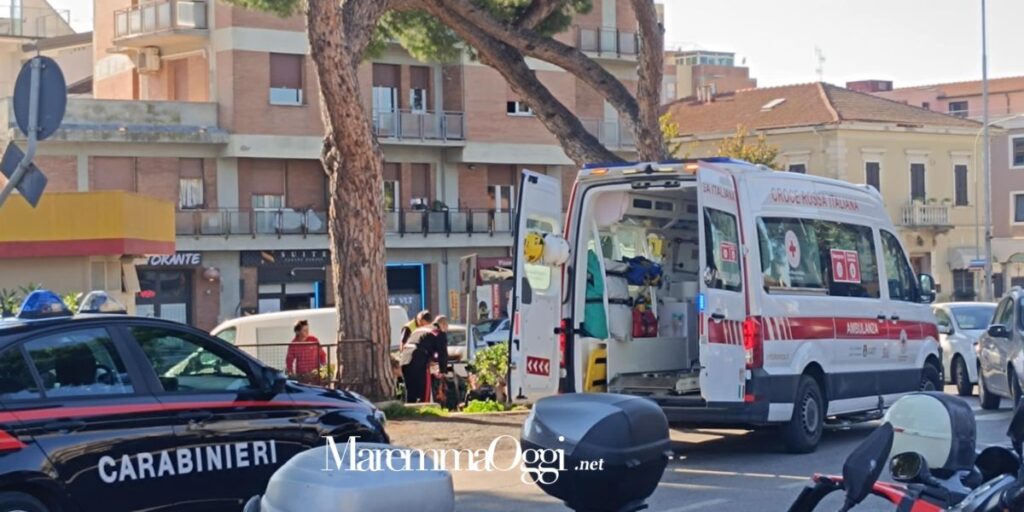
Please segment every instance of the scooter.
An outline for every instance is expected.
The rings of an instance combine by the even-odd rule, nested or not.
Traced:
[[[840,512],[846,512],[858,505],[870,494],[886,499],[901,512],[985,512],[1024,511],[1024,467],[1021,463],[1024,440],[1024,401],[1018,407],[1007,433],[1013,443],[1013,451],[997,446],[988,447],[976,456],[973,472],[961,481],[960,477],[942,480],[933,476],[924,457],[914,452],[899,453],[892,458],[889,465],[891,474],[897,483],[878,482],[886,457],[892,449],[894,430],[890,423],[882,424],[852,452],[843,465],[843,477],[815,474],[812,479],[814,485],[804,489],[790,508],[790,512],[812,512],[827,495],[840,490],[845,491],[845,500]]]

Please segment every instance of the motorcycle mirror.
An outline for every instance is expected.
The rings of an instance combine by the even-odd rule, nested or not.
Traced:
[[[1011,439],[1014,449],[1020,458],[1022,455],[1022,445],[1024,445],[1024,401],[1021,401],[1017,406],[1013,417],[1008,428],[1007,435]]]
[[[915,452],[906,452],[895,455],[890,461],[890,472],[894,480],[905,483],[918,482],[922,482],[928,478],[929,472],[926,461],[923,456]]]
[[[843,470],[843,485],[846,492],[846,503],[843,510],[848,510],[865,499],[882,472],[883,467],[892,447],[894,432],[892,425],[885,422],[869,435],[848,457],[844,463]]]

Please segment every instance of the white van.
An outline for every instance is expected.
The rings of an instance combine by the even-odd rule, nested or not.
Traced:
[[[337,312],[335,308],[319,308],[315,309],[286,311],[245,316],[225,321],[212,330],[211,334],[238,346],[266,364],[276,368],[284,368],[287,349],[284,345],[290,342],[294,337],[294,323],[303,319],[309,322],[310,334],[324,343],[329,343],[337,338]],[[400,330],[409,320],[406,310],[399,306],[389,306],[389,318],[391,333],[391,350],[397,350],[400,343]]]
[[[852,419],[876,416],[902,394],[922,389],[941,389],[941,366],[936,323],[927,303],[934,300],[932,276],[915,276],[879,193],[867,186],[793,173],[783,173],[726,158],[582,169],[572,192],[567,214],[563,214],[561,180],[528,171],[523,172],[519,199],[509,391],[514,399],[534,401],[550,394],[594,390],[587,378],[592,358],[604,348],[605,372],[590,371],[612,392],[646,396],[661,405],[673,424],[751,426],[782,425],[787,446],[794,451],[813,451],[827,418]],[[621,274],[629,268],[621,259],[641,256],[658,264],[663,272],[658,286],[630,284]],[[657,321],[657,332],[650,331],[650,320],[635,327],[633,302],[647,300]],[[587,299],[588,281],[593,293],[599,280],[605,292]]]

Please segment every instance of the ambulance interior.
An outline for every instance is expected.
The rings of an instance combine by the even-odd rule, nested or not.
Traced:
[[[588,271],[576,272],[575,291],[576,322],[584,327],[575,344],[577,389],[645,395],[686,395],[699,393],[699,354],[697,308],[701,254],[698,217],[699,211],[696,183],[675,181],[673,188],[649,188],[637,190],[629,184],[595,187],[583,195],[577,247],[586,247],[586,251],[577,251],[576,268]],[[641,256],[660,266],[662,276],[655,283],[636,285],[621,275],[629,267],[622,260]],[[605,354],[604,373],[597,361]],[[642,322],[647,307],[654,314]],[[649,323],[656,321],[656,333]]]

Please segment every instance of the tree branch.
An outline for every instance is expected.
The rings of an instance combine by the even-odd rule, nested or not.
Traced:
[[[515,27],[523,29],[533,29],[565,5],[565,0],[534,0],[527,8],[519,20],[515,21]]]
[[[639,108],[639,121],[645,127],[659,127],[662,83],[664,68],[664,30],[659,22],[653,0],[631,0],[638,22],[638,35],[641,42],[639,60],[639,76],[637,92],[637,101]],[[637,130],[637,147],[640,159],[650,161],[661,161],[668,157],[663,136],[659,132],[656,136],[645,130]]]
[[[375,29],[382,15],[391,8],[407,3],[402,0],[344,0],[341,5],[342,13],[342,22],[345,38],[345,43],[354,59],[353,65],[358,66],[372,38]],[[336,5],[338,0],[308,0],[311,9],[329,9],[331,5]]]
[[[623,160],[607,149],[583,126],[578,117],[556,98],[527,65],[524,56],[514,48],[488,35],[471,20],[462,17],[451,8],[451,0],[421,0],[422,7],[429,13],[437,17],[477,51],[481,61],[500,73],[510,86],[531,108],[548,130],[556,136],[567,155],[579,166],[594,162],[618,162]]]
[[[577,48],[563,44],[553,38],[541,36],[535,32],[506,25],[493,17],[490,13],[467,0],[447,0],[433,11],[447,11],[458,16],[465,23],[525,55],[539,59],[558,66],[577,77],[594,89],[610,103],[626,120],[633,127],[636,141],[648,141],[638,146],[643,159],[656,160],[665,154],[663,144],[660,151],[654,149],[655,144],[650,141],[661,141],[661,136],[656,108],[653,120],[641,116],[641,109],[636,99],[620,80]],[[657,81],[660,88],[661,68],[657,67],[656,74],[647,73],[646,79]],[[463,28],[446,22],[449,27],[458,32]],[[438,0],[426,0],[431,4],[436,4]],[[647,0],[653,13],[653,4]],[[655,11],[654,24],[658,25]]]

